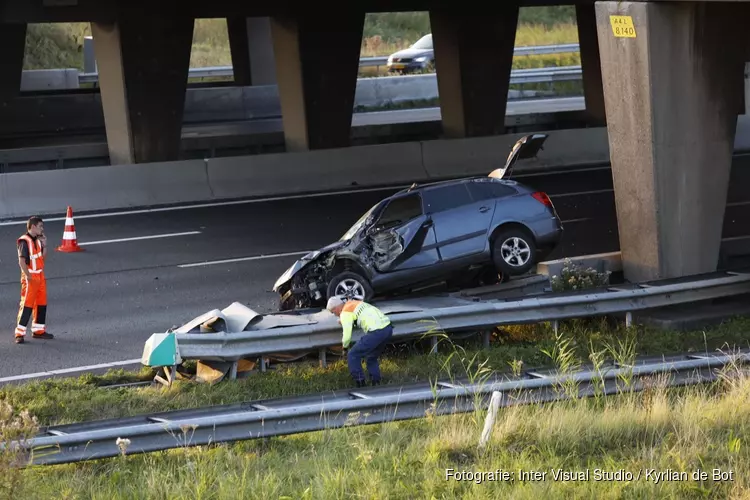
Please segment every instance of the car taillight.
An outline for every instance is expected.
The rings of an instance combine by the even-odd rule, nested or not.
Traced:
[[[545,206],[552,207],[552,203],[550,199],[546,193],[544,192],[536,192],[532,194],[532,196]]]

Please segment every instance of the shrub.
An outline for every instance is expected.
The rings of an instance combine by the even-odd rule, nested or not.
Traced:
[[[581,265],[573,263],[570,259],[565,259],[564,263],[560,276],[554,275],[551,279],[551,283],[553,291],[564,291],[579,290],[599,287],[607,285],[609,282],[610,271],[603,272],[599,272],[592,268],[583,268]]]

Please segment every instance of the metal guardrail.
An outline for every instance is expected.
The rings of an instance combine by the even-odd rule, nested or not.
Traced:
[[[553,67],[512,70],[510,82],[512,84],[539,83],[561,81],[580,80],[582,77],[582,66],[565,66],[563,67]],[[189,78],[209,78],[224,77],[228,78],[233,76],[233,66],[219,66],[215,67],[196,68],[190,69]],[[90,74],[84,73],[79,74],[79,84],[98,82],[98,74],[94,73]],[[430,75],[415,75],[411,76],[403,76],[400,78],[409,78],[429,76]]]
[[[557,45],[531,46],[514,47],[514,56],[522,56],[543,55],[563,53],[578,52],[580,49],[579,44],[561,44]],[[360,58],[360,67],[366,67],[383,66],[387,64],[388,56],[380,56],[376,57],[364,57]]]
[[[563,44],[557,45],[517,47],[514,50],[514,56],[524,56],[575,52],[579,50],[579,44]],[[191,68],[189,72],[189,78],[202,78],[233,77],[233,66],[213,66],[215,67]],[[379,57],[366,57],[360,58],[359,67],[375,67],[387,65],[388,56],[381,56]],[[79,84],[98,82],[98,72],[92,72],[79,74]],[[533,80],[533,82],[560,81],[560,78],[555,79],[552,75],[549,79],[539,80]],[[578,69],[578,77],[569,79],[580,79],[580,66],[572,66],[566,68],[570,70]],[[538,68],[541,70],[546,69],[555,72],[558,68]],[[511,83],[533,83],[527,82],[519,81]],[[521,71],[534,71],[532,70],[518,70]],[[558,76],[564,74],[560,72]]]
[[[581,370],[560,374],[554,370],[528,371],[519,377],[506,374],[494,374],[482,381],[451,380],[394,387],[388,385],[351,390],[177,411],[117,419],[88,422],[45,428],[40,434],[25,442],[0,443],[0,449],[9,447],[23,454],[30,465],[50,465],[113,457],[123,453],[130,455],[184,447],[253,439],[400,420],[423,418],[428,410],[435,415],[465,413],[487,407],[488,397],[495,391],[500,391],[500,403],[503,407],[568,399],[576,395],[558,388],[567,382],[578,383],[578,397],[590,397],[598,393],[605,395],[642,391],[646,383],[641,379],[662,374],[675,376],[666,382],[666,386],[684,386],[715,381],[718,377],[716,370],[731,365],[739,366],[750,361],[750,354],[739,352],[729,355],[705,355],[687,354],[659,360],[638,360],[630,367],[611,362],[601,367],[589,366]],[[123,452],[118,445],[120,439],[129,441]],[[618,383],[618,377],[631,379],[631,384]]]
[[[664,280],[643,284],[614,286],[588,291],[555,293],[531,297],[508,298],[501,300],[471,300],[452,297],[435,297],[394,302],[384,302],[377,304],[390,318],[394,326],[393,343],[431,333],[470,331],[479,332],[502,325],[542,322],[626,312],[626,322],[630,323],[632,311],[705,300],[746,293],[750,293],[750,273],[722,272],[679,280]],[[334,315],[323,311],[292,326],[282,326],[238,332],[200,333],[174,333],[175,360],[232,361],[236,367],[238,359],[299,351],[320,352],[321,362],[325,361],[325,348],[341,346],[341,328]],[[150,359],[150,344],[157,345],[164,334],[154,334],[144,348],[143,360]],[[354,332],[353,340],[360,338],[362,332]],[[290,315],[278,314],[267,317],[282,317]],[[433,336],[433,346],[438,337]]]

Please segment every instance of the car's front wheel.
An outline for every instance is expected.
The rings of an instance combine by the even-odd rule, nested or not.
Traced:
[[[518,228],[503,229],[494,237],[492,251],[493,261],[497,270],[507,275],[518,275],[526,273],[535,265],[536,247],[535,242],[528,232]]]
[[[352,300],[369,301],[373,295],[373,291],[367,279],[354,272],[349,271],[345,271],[333,277],[329,282],[327,292],[327,298],[338,296],[345,300]]]

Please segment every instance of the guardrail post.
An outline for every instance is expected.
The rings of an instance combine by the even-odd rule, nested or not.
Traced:
[[[553,320],[552,322],[553,330],[556,335],[558,334],[559,326],[559,321],[557,320]]]
[[[261,372],[265,372],[267,367],[266,366],[266,361],[264,357],[262,355],[260,358]]]
[[[632,325],[632,313],[633,312],[629,311],[627,312],[626,313],[626,328],[630,328]]]
[[[438,341],[437,336],[432,336],[431,339],[431,348],[430,353],[433,354],[437,354],[438,350],[437,348],[438,346]]]
[[[233,361],[230,368],[229,377],[230,380],[234,380],[237,378],[238,362],[239,361]]]
[[[326,349],[324,348],[320,348],[319,351],[319,364],[321,368],[325,368],[327,367],[326,354]]]
[[[484,331],[482,335],[483,339],[483,346],[484,348],[488,348],[490,347],[491,333],[490,331]]]
[[[491,435],[494,424],[499,407],[502,393],[498,391],[493,391],[489,407],[489,410],[486,418],[484,428],[480,440],[479,446],[480,450],[484,449]]]

